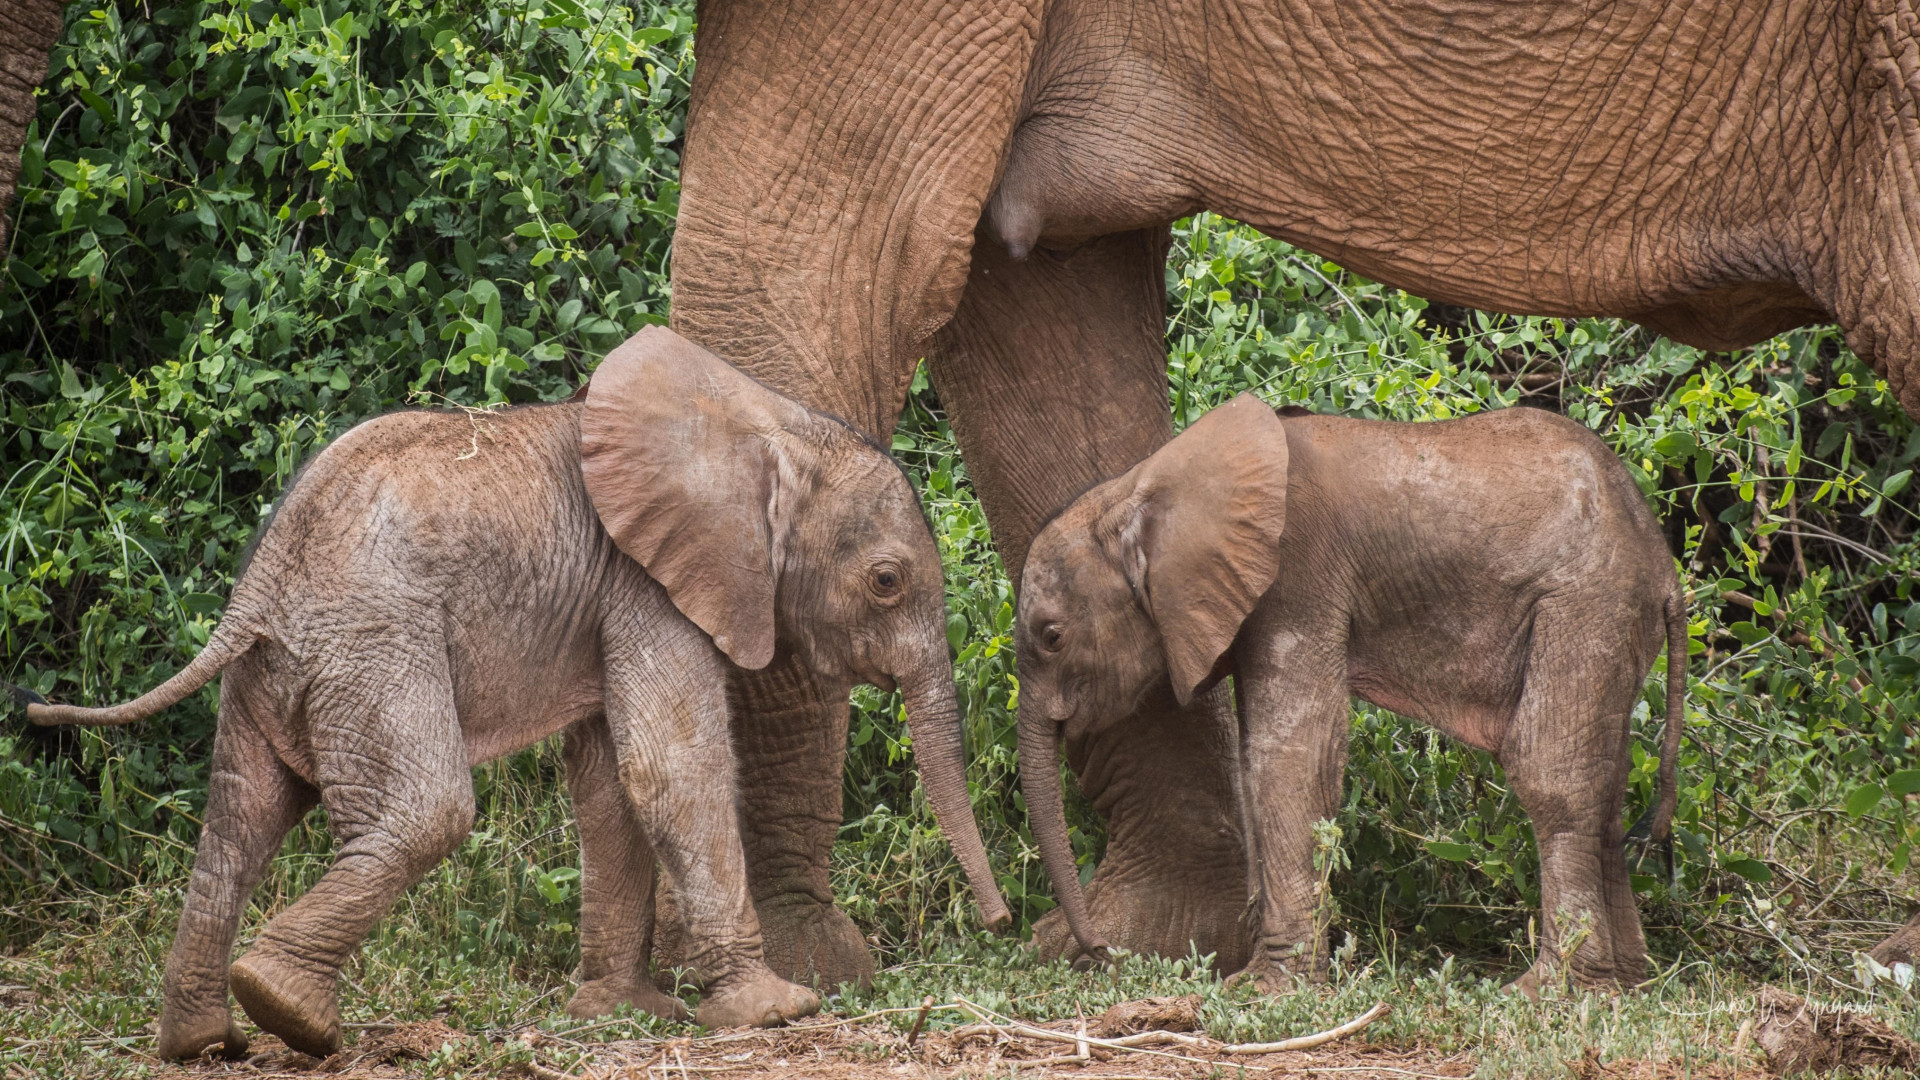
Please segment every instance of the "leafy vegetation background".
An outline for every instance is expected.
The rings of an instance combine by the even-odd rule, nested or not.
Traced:
[[[609,347],[667,313],[678,150],[691,68],[692,6],[618,0],[119,0],[73,9],[27,145],[10,252],[0,275],[0,677],[70,702],[123,700],[179,669],[215,625],[246,541],[299,462],[361,418],[401,405],[491,405],[565,397]],[[1515,404],[1559,409],[1597,430],[1626,460],[1663,522],[1693,594],[1691,684],[1673,865],[1649,852],[1635,879],[1662,963],[1714,962],[1889,994],[1906,974],[1851,969],[1853,955],[1903,920],[1912,888],[1913,719],[1920,710],[1920,600],[1913,588],[1919,432],[1831,329],[1801,330],[1742,353],[1705,355],[1611,320],[1516,319],[1430,305],[1226,221],[1205,214],[1178,224],[1168,275],[1169,385],[1178,423],[1243,390],[1321,410],[1422,421]],[[212,689],[134,729],[34,731],[12,709],[0,725],[0,954],[77,926],[134,923],[145,950],[163,949],[197,836],[215,699]],[[1386,712],[1357,705],[1343,831],[1350,862],[1331,879],[1347,961],[1446,951],[1496,972],[1530,960],[1538,868],[1528,825],[1492,761]],[[479,964],[549,988],[576,962],[577,856],[552,745],[476,769],[481,816],[472,839],[378,933],[433,926],[390,993],[434,999],[437,974]],[[919,378],[892,445],[921,485],[949,562],[950,624],[974,751],[975,799],[998,870],[1023,926],[1051,907],[1015,787],[1010,591],[934,392]],[[856,695],[835,884],[844,905],[891,958],[923,956],[974,934],[965,889],[914,783],[897,699],[864,688]],[[292,836],[254,915],[276,911],[320,874],[331,844],[318,815]],[[1638,714],[1631,818],[1650,800],[1663,701],[1657,666]],[[1079,807],[1075,841],[1089,866],[1103,843],[1098,821]],[[128,986],[127,1022],[149,1015],[158,978]]]

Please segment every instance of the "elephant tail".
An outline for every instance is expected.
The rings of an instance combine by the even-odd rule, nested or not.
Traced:
[[[175,704],[203,686],[253,646],[258,634],[243,625],[244,620],[230,617],[220,624],[203,650],[178,673],[154,689],[132,701],[106,707],[92,708],[48,703],[37,694],[19,687],[12,687],[14,697],[25,705],[28,719],[38,726],[121,726],[146,718]]]
[[[1681,591],[1677,586],[1665,603],[1667,662],[1666,711],[1664,739],[1658,771],[1659,792],[1650,825],[1650,836],[1662,845],[1670,843],[1672,822],[1677,806],[1677,760],[1684,728],[1685,699],[1688,683],[1687,669],[1689,640],[1687,622],[1687,604]]]

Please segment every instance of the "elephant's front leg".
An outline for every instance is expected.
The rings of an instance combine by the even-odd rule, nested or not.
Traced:
[[[696,1020],[709,1027],[777,1024],[816,1012],[820,1001],[813,993],[778,976],[765,962],[759,923],[750,899],[745,858],[736,817],[736,769],[728,718],[724,662],[700,631],[661,602],[651,610],[622,610],[610,616],[605,634],[607,727],[617,756],[619,781],[675,892],[679,919],[685,929],[690,963],[704,974],[706,987]]]
[[[583,1019],[610,1014],[622,1004],[675,1021],[686,1017],[685,1005],[654,988],[648,978],[649,947],[654,915],[654,852],[620,783],[616,754],[605,718],[597,716],[568,728],[563,741],[568,791],[574,807],[581,849],[580,986],[568,1005],[569,1014]]]
[[[1266,991],[1282,991],[1291,977],[1323,978],[1327,967],[1326,930],[1332,913],[1316,862],[1315,823],[1334,819],[1339,812],[1347,751],[1349,702],[1343,644],[1336,632],[1313,638],[1271,629],[1257,613],[1236,650],[1241,719],[1241,749],[1248,809],[1249,852],[1260,896],[1260,932],[1245,971]]]
[[[853,921],[835,906],[829,875],[833,842],[842,822],[842,777],[849,713],[847,684],[825,681],[784,652],[766,669],[751,672],[731,667],[729,693],[740,786],[737,815],[768,965],[787,979],[830,990],[844,983],[869,986],[875,971],[873,957]],[[693,967],[679,917],[679,898],[670,892],[662,901],[654,951],[661,969]]]
[[[1041,522],[1093,482],[1116,475],[1159,448],[1172,434],[1163,344],[1165,228],[1100,238],[1064,255],[1041,250],[1016,263],[984,232],[977,237],[967,289],[953,321],[937,335],[928,355],[932,376],[957,436],[1009,573],[1017,583],[1030,541]],[[1166,955],[1215,952],[1220,970],[1237,970],[1246,960],[1251,928],[1246,920],[1248,885],[1241,837],[1233,723],[1223,688],[1179,709],[1168,692],[1150,699],[1135,716],[1114,721],[1098,736],[1070,741],[1066,750],[1083,790],[1106,819],[1109,846],[1087,892],[1095,926],[1117,947]],[[1078,949],[1058,912],[1042,920],[1036,932],[1045,955],[1073,955]]]

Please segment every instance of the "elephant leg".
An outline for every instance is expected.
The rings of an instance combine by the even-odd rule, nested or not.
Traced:
[[[1618,623],[1591,601],[1543,603],[1535,615],[1521,696],[1497,756],[1532,823],[1539,852],[1542,901],[1537,962],[1514,985],[1530,995],[1564,968],[1574,984],[1585,986],[1634,985],[1646,978],[1646,949],[1626,861],[1622,817],[1628,772],[1631,711],[1641,683],[1640,672],[1593,628]]]
[[[1164,264],[1170,233],[1160,228],[1099,238],[1063,255],[1042,250],[1016,262],[985,233],[977,234],[968,284],[953,320],[936,335],[928,351],[929,368],[1009,572],[1016,584],[1033,534],[1044,520],[1093,482],[1121,473],[1162,445],[1172,434],[1164,346]],[[1137,713],[1065,747],[1082,789],[1107,822],[1108,848],[1086,892],[1095,926],[1116,946],[1159,954],[1215,953],[1220,970],[1235,971],[1246,962],[1252,929],[1246,919],[1248,888],[1237,787],[1236,740],[1227,691],[1223,686],[1180,709],[1168,691],[1150,698]],[[1078,954],[1061,914],[1053,911],[1036,928],[1043,956]]]
[[[1873,959],[1887,967],[1897,963],[1915,964],[1920,955],[1920,913],[1916,913],[1904,926],[1874,947],[1870,954]]]
[[[1245,651],[1238,680],[1250,855],[1260,903],[1260,933],[1244,974],[1257,980],[1264,991],[1280,992],[1294,975],[1316,980],[1325,978],[1330,897],[1322,895],[1315,865],[1314,823],[1338,817],[1347,755],[1349,704],[1343,647],[1309,651],[1295,647],[1300,636],[1262,634],[1261,646]],[[1323,644],[1338,643],[1337,634],[1310,639]]]
[[[253,1021],[297,1050],[321,1058],[340,1048],[337,974],[392,903],[460,844],[471,828],[475,806],[470,769],[453,702],[444,651],[438,656],[357,658],[349,679],[323,679],[310,690],[306,705],[317,783],[339,845],[333,865],[313,888],[269,923],[253,946],[231,968],[233,992]],[[370,686],[369,671],[392,673],[392,678]]]
[[[688,624],[685,636],[655,634],[637,622],[629,632],[610,627],[607,637],[606,722],[619,760],[618,774],[637,821],[652,842],[675,895],[679,917],[686,930],[690,961],[706,976],[706,990],[696,1018],[711,1027],[780,1023],[817,1011],[819,1000],[813,993],[778,976],[765,962],[759,923],[749,894],[746,862],[736,815],[735,767],[722,662],[709,643]]]
[[[568,791],[574,807],[581,848],[580,985],[567,1007],[569,1014],[582,1019],[612,1014],[621,1004],[673,1021],[687,1016],[683,1003],[656,990],[648,979],[650,937],[654,915],[654,861],[652,847],[634,815],[632,804],[621,785],[614,746],[604,716],[577,723],[566,731],[563,744]]]
[[[252,893],[266,873],[287,832],[317,802],[317,793],[276,758],[248,704],[243,687],[257,666],[252,655],[237,661],[223,682],[203,830],[163,982],[157,1054],[164,1059],[191,1059],[218,1043],[229,1058],[243,1055],[249,1043],[233,1020],[230,1008],[228,973],[237,926]]]
[[[33,92],[49,72],[49,53],[63,32],[63,0],[11,0],[0,8],[0,252],[9,251],[8,236],[12,215],[7,212],[21,169],[20,154],[27,129],[40,105]]]
[[[871,952],[852,920],[835,906],[830,879],[831,848],[843,819],[843,772],[849,715],[848,685],[825,681],[784,652],[762,671],[729,668],[731,722],[740,780],[738,815],[751,892],[759,918],[766,961],[773,970],[794,982],[830,990],[844,983],[870,987],[875,970]],[[693,967],[696,984],[709,974],[695,966],[679,915],[681,899],[669,889],[656,920],[656,956],[660,969]]]

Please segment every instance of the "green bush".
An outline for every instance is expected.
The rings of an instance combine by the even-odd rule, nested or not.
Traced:
[[[0,311],[2,677],[69,701],[125,699],[177,670],[217,620],[245,542],[300,460],[361,417],[405,404],[483,405],[564,397],[605,350],[664,313],[692,27],[691,7],[626,0],[152,0],[75,10],[29,139]],[[1831,330],[1804,330],[1737,354],[1705,355],[1614,321],[1500,317],[1430,305],[1208,214],[1179,223],[1169,272],[1169,384],[1178,423],[1248,388],[1276,403],[1398,419],[1433,419],[1513,404],[1557,408],[1594,428],[1624,457],[1663,520],[1694,595],[1692,677],[1674,874],[1652,857],[1637,868],[1658,952],[1750,956],[1758,970],[1845,957],[1896,915],[1915,834],[1905,797],[1920,786],[1907,726],[1920,709],[1920,598],[1912,595],[1919,433]],[[1381,710],[1359,706],[1343,815],[1351,866],[1333,877],[1344,929],[1503,960],[1526,949],[1538,885],[1530,831],[1492,761]],[[35,732],[12,720],[0,735],[0,935],[27,938],[96,890],[179,885],[197,832],[214,695],[209,690],[135,730]],[[1005,890],[1025,921],[1051,907],[1015,787],[1010,592],[936,396],[920,377],[893,446],[920,484],[948,560],[949,624],[974,750],[975,799]],[[475,838],[410,904],[457,929],[455,950],[559,972],[571,963],[575,857],[550,745],[479,770],[482,821]],[[971,926],[968,898],[913,780],[897,697],[863,689],[856,693],[835,888],[863,928],[890,949],[917,952]],[[259,903],[271,910],[315,877],[330,846],[317,822],[296,834]],[[1663,685],[1655,668],[1637,724],[1631,816],[1651,799]],[[1090,862],[1103,844],[1097,821],[1077,807],[1076,845]]]
[[[206,641],[248,538],[300,460],[360,418],[406,404],[482,405],[566,396],[600,354],[646,323],[662,321],[693,25],[688,6],[604,0],[171,2],[80,9],[54,56],[39,119],[29,131],[0,313],[0,386],[7,420],[1,455],[0,597],[8,679],[69,701],[115,700],[154,685]],[[177,872],[196,833],[213,699],[211,690],[135,731],[0,734],[0,895],[15,901]]]

